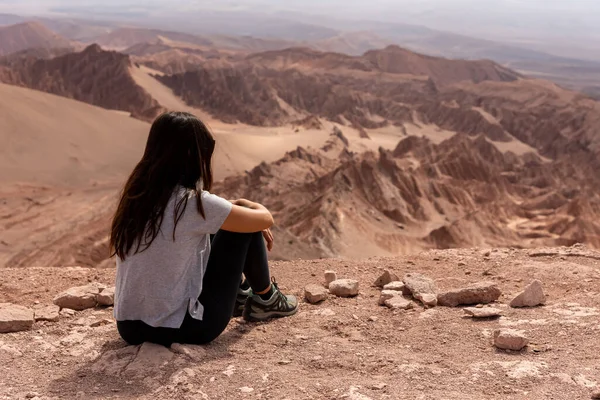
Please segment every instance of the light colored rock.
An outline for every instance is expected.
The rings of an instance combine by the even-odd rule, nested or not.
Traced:
[[[405,295],[409,295],[411,294],[402,281],[394,281],[387,284],[383,287],[383,290],[389,290],[402,292]]]
[[[57,322],[59,319],[59,314],[60,308],[55,305],[49,305],[42,308],[34,310],[35,321],[42,321]]]
[[[349,279],[338,279],[338,280],[331,282],[329,286],[329,291],[336,296],[341,297],[350,297],[357,296],[359,292],[359,282],[355,280]]]
[[[54,298],[53,303],[59,307],[71,309],[79,311],[95,307],[97,304],[96,296],[105,288],[105,285],[98,283],[91,283],[85,286],[73,287],[61,293]]]
[[[310,284],[305,287],[304,295],[307,302],[314,304],[321,302],[327,299],[328,293],[327,289],[319,285],[314,284]]]
[[[100,356],[90,367],[92,373],[105,375],[106,376],[120,376],[124,370],[135,358],[139,350],[140,346],[127,346],[120,349],[107,351]]]
[[[206,359],[206,350],[203,346],[184,344],[175,343],[171,345],[171,351],[177,354],[183,355],[187,357],[192,361],[197,363],[202,361]]]
[[[481,282],[464,288],[456,289],[445,292],[438,295],[438,304],[443,306],[454,307],[460,305],[464,305],[487,304],[496,301],[502,293],[495,283],[491,282]]]
[[[385,306],[385,301],[386,301],[396,296],[401,295],[399,292],[391,290],[383,290],[380,295],[379,300],[379,305],[383,306],[384,304]]]
[[[104,318],[99,320],[91,322],[89,324],[90,327],[98,327],[112,324],[113,322],[113,320],[106,318]]]
[[[76,311],[71,309],[64,308],[60,310],[59,315],[61,317],[69,318],[74,316],[76,313]]]
[[[22,306],[9,303],[0,303],[0,333],[18,332],[31,329],[34,322],[34,314],[33,310]]]
[[[434,294],[422,294],[417,297],[417,300],[421,301],[422,304],[427,307],[435,307],[437,304],[437,296]]]
[[[410,309],[414,307],[414,303],[411,301],[406,299],[400,295],[397,295],[389,299],[385,300],[384,304],[389,308],[394,309],[399,309],[406,310]]]
[[[324,275],[325,279],[325,287],[327,287],[328,288],[330,283],[336,280],[337,280],[337,275],[335,271],[327,270],[329,271],[325,271]]]
[[[388,270],[384,270],[384,271],[380,277],[374,282],[374,286],[382,288],[386,285],[392,282],[400,280],[398,276],[392,272]]]
[[[96,298],[98,305],[103,306],[113,306],[114,304],[115,287],[110,287],[103,290],[98,294]]]
[[[359,392],[360,388],[361,387],[356,387],[352,386],[346,394],[342,395],[340,398],[351,400],[373,400],[372,398],[365,395]]]
[[[156,373],[159,369],[165,365],[174,357],[174,353],[165,347],[157,344],[149,343],[143,343],[140,347],[134,359],[127,366],[123,372],[136,376],[143,377],[151,376]]]
[[[495,308],[490,307],[482,308],[473,307],[469,308],[462,309],[466,314],[475,318],[491,318],[498,317],[502,315],[502,310]]]
[[[502,349],[509,350],[518,351],[522,349],[528,345],[529,340],[522,331],[515,330],[511,329],[499,329],[494,332],[494,344],[497,348]]]
[[[244,393],[248,394],[246,393],[251,393],[255,390],[253,388],[249,387],[242,387],[238,390],[240,390],[240,392]]]
[[[418,273],[410,273],[405,275],[403,281],[407,290],[408,290],[415,299],[421,301],[426,306],[431,307],[437,305],[437,288],[435,282],[430,278]]]
[[[546,297],[543,290],[542,282],[538,280],[534,280],[520,293],[510,302],[510,306],[515,308],[522,307],[533,307],[545,304],[546,300]]]

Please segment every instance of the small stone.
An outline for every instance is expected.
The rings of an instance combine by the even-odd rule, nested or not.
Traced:
[[[417,298],[424,306],[429,308],[431,307],[435,307],[437,304],[437,296],[434,294],[421,294],[419,298]]]
[[[73,287],[61,293],[54,298],[53,303],[59,307],[71,309],[79,311],[95,307],[97,303],[96,296],[106,287],[102,284],[98,283],[91,283],[85,286]]]
[[[98,305],[103,306],[113,306],[114,304],[115,287],[109,287],[109,288],[102,290],[102,292],[98,294],[96,298]]]
[[[409,295],[411,294],[402,281],[394,281],[387,284],[383,287],[383,290],[387,290],[396,291],[402,292],[405,295]]]
[[[456,265],[461,266],[466,266],[466,263],[464,262],[458,262],[458,264]]]
[[[281,365],[286,365],[291,364],[291,362],[293,361],[285,359],[287,360],[282,360],[278,361],[278,364]]]
[[[49,305],[39,309],[34,310],[35,317],[35,321],[42,321],[57,322],[59,319],[59,314],[60,308],[55,305]]]
[[[425,306],[432,307],[437,305],[437,288],[435,282],[430,278],[418,273],[410,273],[405,275],[404,279],[404,283],[407,289],[415,299],[421,301]]]
[[[383,290],[380,295],[379,301],[379,305],[385,305],[385,301],[386,301],[394,297],[399,295],[399,292],[390,290]]]
[[[60,310],[59,315],[62,317],[68,317],[66,318],[73,317],[76,313],[76,311],[71,309],[65,308],[64,308]]]
[[[324,275],[325,279],[325,287],[327,287],[328,288],[330,283],[336,280],[337,280],[337,275],[335,271],[327,270],[329,271],[325,271]]]
[[[386,269],[378,279],[374,282],[374,286],[382,288],[387,284],[392,283],[390,282],[398,281],[400,280],[398,276]]]
[[[528,345],[529,341],[522,331],[515,330],[511,329],[501,329],[494,331],[494,344],[497,348],[502,349],[508,350],[519,351]]]
[[[543,290],[542,282],[538,280],[534,280],[520,293],[510,302],[510,306],[514,308],[523,307],[533,307],[545,304],[546,300],[546,297]]]
[[[250,393],[254,391],[254,389],[250,387],[241,387],[239,390],[243,393]]]
[[[90,327],[98,327],[111,324],[113,322],[109,319],[101,319],[99,320],[94,322],[90,324]]]
[[[368,316],[368,321],[372,322],[376,322],[378,319],[378,317],[374,316],[370,316],[369,318]]]
[[[495,301],[500,297],[501,292],[494,282],[481,282],[465,288],[457,289],[442,293],[438,295],[438,301],[439,305],[451,307],[455,307],[459,305],[464,305],[487,304]]]
[[[171,351],[177,354],[184,355],[192,361],[197,363],[202,361],[206,359],[206,350],[204,347],[197,345],[192,345],[175,343],[171,345]]]
[[[314,304],[321,302],[327,299],[328,294],[327,289],[319,285],[314,284],[310,284],[305,287],[304,295],[307,302]]]
[[[341,297],[353,297],[358,295],[359,291],[359,282],[355,280],[349,279],[338,279],[338,280],[331,282],[329,286],[329,291],[336,296]]]
[[[414,306],[413,302],[404,298],[404,297],[397,295],[387,300],[386,300],[384,304],[388,307],[392,309],[398,309],[407,310],[413,308]]]
[[[484,308],[479,308],[475,307],[473,308],[468,308],[462,309],[466,314],[475,318],[491,318],[498,317],[502,315],[502,310],[495,308],[490,307]]]
[[[375,390],[383,390],[387,385],[388,384],[382,383],[375,383],[370,386],[370,389]]]
[[[134,359],[128,364],[124,370],[125,373],[140,377],[148,376],[155,373],[159,369],[168,363],[172,359],[174,355],[170,350],[163,346],[147,342],[140,346]]]
[[[0,303],[0,333],[6,333],[23,331],[31,329],[34,322],[34,311],[22,306],[9,303]]]

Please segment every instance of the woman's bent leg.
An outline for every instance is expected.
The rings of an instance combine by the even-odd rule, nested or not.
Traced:
[[[219,231],[212,239],[210,256],[203,280],[203,288],[199,300],[204,308],[203,321],[198,321],[187,314],[181,327],[177,329],[151,327],[141,321],[119,321],[117,324],[119,332],[124,340],[130,344],[135,345],[145,342],[151,342],[169,346],[173,343],[205,344],[210,342],[219,336],[224,330],[231,319],[243,273],[254,291],[262,291],[270,287],[270,277],[266,249],[262,233],[243,234],[224,231]]]
[[[252,288],[256,290],[255,282],[263,286],[261,290],[269,287],[270,281],[265,243],[261,233],[244,234],[225,231],[219,231],[212,240],[211,251],[203,282],[203,288],[199,300],[204,308],[203,321],[198,321],[187,315],[180,330],[184,342],[201,344],[211,342],[222,333],[228,324],[232,316],[243,272]]]

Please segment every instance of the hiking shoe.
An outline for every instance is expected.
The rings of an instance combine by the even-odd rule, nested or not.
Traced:
[[[243,314],[244,308],[247,300],[252,294],[252,290],[250,289],[245,289],[239,288],[238,291],[236,299],[235,306],[233,312],[233,316],[234,318],[241,317]]]
[[[253,322],[260,321],[264,321],[273,318],[279,318],[293,315],[297,312],[298,306],[298,302],[295,296],[287,296],[280,292],[274,277],[272,280],[272,285],[273,293],[270,299],[264,300],[258,295],[254,294],[249,297],[246,302],[243,313],[244,320]]]

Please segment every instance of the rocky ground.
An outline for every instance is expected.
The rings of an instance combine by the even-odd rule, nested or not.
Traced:
[[[304,298],[304,287],[310,284],[324,285],[324,271],[333,269],[339,277],[359,281],[358,297],[338,297],[331,294],[317,305],[303,301],[295,317],[254,325],[234,319],[224,334],[212,344],[204,347],[175,345],[170,350],[149,344],[138,347],[127,347],[117,334],[110,307],[99,307],[78,311],[62,310],[57,322],[36,321],[30,330],[0,334],[0,399],[142,398],[185,399],[590,399],[600,388],[600,356],[597,351],[600,334],[600,253],[579,247],[529,250],[489,249],[432,251],[413,256],[350,261],[337,259],[273,263],[273,272],[283,289]],[[38,316],[65,289],[94,282],[112,285],[114,269],[68,268],[5,268],[0,275],[0,303],[12,303],[34,310]],[[441,303],[453,297],[442,292],[484,281],[492,282],[502,293],[494,304],[472,308],[469,313],[501,312],[500,318],[475,319],[458,307],[423,307],[421,302],[406,295],[385,306],[379,305],[381,289],[372,285],[386,268],[404,280],[406,274],[420,274],[433,279]],[[532,308],[511,308],[508,303],[535,279],[541,281],[546,298],[545,305]],[[494,346],[494,336],[510,337],[515,330],[529,345],[520,351],[501,350]],[[412,283],[413,295],[427,301],[429,286]]]

